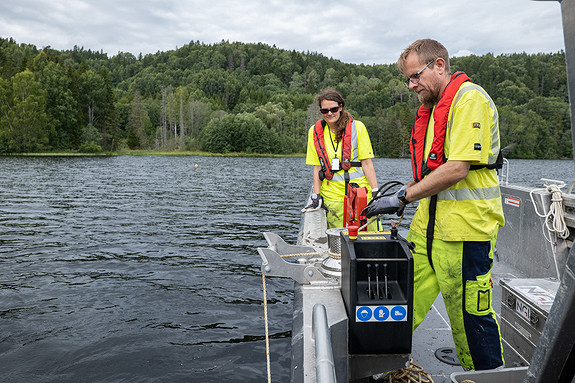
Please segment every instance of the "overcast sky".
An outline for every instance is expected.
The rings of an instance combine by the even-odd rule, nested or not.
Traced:
[[[136,0],[0,0],[0,38],[11,37],[19,43],[35,44],[39,49],[48,46],[60,50],[72,49],[75,45],[97,51],[103,50],[110,57],[120,52],[130,52],[135,55],[173,50],[192,41],[198,41],[210,44],[223,41],[251,43],[263,42],[283,49],[316,52],[348,63],[381,64],[395,63],[402,50],[416,39],[426,37],[434,38],[444,44],[452,56],[515,53],[554,53],[564,49],[560,4],[556,1],[506,0],[442,0],[433,2],[421,0],[337,0],[325,1],[303,0]]]

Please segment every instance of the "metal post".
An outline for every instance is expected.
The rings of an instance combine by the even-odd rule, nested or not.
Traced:
[[[313,308],[312,323],[313,333],[315,342],[316,364],[316,379],[318,383],[336,383],[336,377],[330,333],[325,305],[319,304],[315,304]]]
[[[570,104],[571,129],[573,144],[573,154],[575,160],[575,0],[560,0],[561,5],[565,46],[566,65],[568,88]]]
[[[570,250],[561,282],[537,347],[530,364],[524,383],[538,383],[549,382],[568,383],[573,381],[575,374],[575,323],[574,319],[575,313],[575,246]],[[562,17],[564,34],[567,77],[570,105],[571,127],[575,160],[575,10],[575,0],[559,0],[561,4]]]
[[[569,95],[570,105],[571,129],[574,161],[575,159],[575,0],[557,0],[561,4],[562,20],[564,36],[566,65],[568,91]]]
[[[575,323],[574,319],[575,313],[575,246],[570,251],[561,282],[547,320],[530,364],[524,383],[544,383],[548,382],[571,383],[575,375]]]

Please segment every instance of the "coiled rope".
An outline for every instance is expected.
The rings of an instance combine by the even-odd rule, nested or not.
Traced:
[[[410,358],[409,363],[406,367],[393,371],[381,377],[376,379],[382,381],[386,383],[432,383],[434,382],[429,373],[425,371],[422,367],[414,363],[413,362],[413,358]]]
[[[551,244],[556,271],[558,280],[560,276],[556,257],[557,237],[564,239],[568,238],[570,234],[569,230],[565,222],[562,193],[561,188],[565,186],[565,184],[545,184],[545,189],[535,189],[530,191],[530,195],[534,208],[535,212],[539,217],[544,218],[543,226],[547,228],[547,235],[545,234],[545,230],[543,230],[543,237]],[[544,214],[538,211],[533,194],[536,191],[540,191],[545,190],[551,194],[551,204],[548,212]]]

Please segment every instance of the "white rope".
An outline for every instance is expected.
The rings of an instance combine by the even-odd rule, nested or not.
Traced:
[[[565,222],[564,213],[562,205],[562,201],[563,201],[561,188],[565,186],[564,184],[559,185],[555,184],[545,185],[546,189],[535,189],[530,191],[531,198],[536,214],[540,217],[545,219],[544,223],[549,233],[550,234],[554,234],[563,239],[567,239],[570,234]],[[533,193],[541,190],[545,190],[551,194],[551,204],[548,212],[545,214],[540,213],[537,209]],[[550,242],[552,241],[550,237],[545,238]]]
[[[270,357],[269,338],[268,321],[267,306],[266,283],[264,274],[262,274],[263,293],[264,307],[264,311],[265,333],[266,355],[267,369],[267,373],[268,383],[271,383],[271,368]]]
[[[549,217],[546,221],[546,224],[549,231],[554,231],[559,237],[563,239],[567,239],[570,233],[565,222],[564,212],[562,204],[562,193],[559,185],[550,185],[547,189],[552,195],[552,202],[548,216]]]
[[[543,237],[551,244],[556,271],[558,280],[560,276],[556,256],[557,238],[568,239],[570,233],[565,221],[564,212],[562,203],[563,201],[561,188],[565,186],[565,184],[545,184],[545,189],[534,189],[530,191],[530,195],[534,208],[535,212],[539,217],[544,218],[543,226],[547,229],[547,235],[545,234],[545,230],[543,230]],[[548,191],[551,195],[551,203],[548,213],[543,214],[538,211],[533,194],[536,191],[542,191],[540,190]]]

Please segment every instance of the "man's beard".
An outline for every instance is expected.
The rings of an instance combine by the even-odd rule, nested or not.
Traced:
[[[421,103],[427,108],[431,108],[438,103],[441,97],[440,90],[440,84],[436,83],[433,88],[428,88],[428,90],[422,93],[418,93],[418,98]]]

